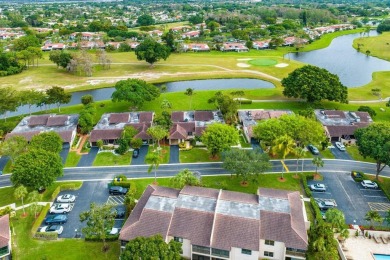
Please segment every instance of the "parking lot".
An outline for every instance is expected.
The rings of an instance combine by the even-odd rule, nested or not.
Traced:
[[[390,209],[390,203],[383,192],[379,189],[376,190],[363,188],[359,182],[355,182],[350,175],[350,172],[346,173],[326,173],[322,173],[324,180],[322,181],[309,181],[308,185],[315,183],[324,183],[327,189],[326,192],[312,192],[313,196],[317,201],[322,200],[330,200],[336,202],[337,208],[344,212],[347,224],[353,224],[355,219],[356,224],[363,225],[369,224],[364,218],[366,213],[370,210],[377,210],[381,215],[385,216],[386,211]]]
[[[68,214],[68,219],[67,223],[63,224],[64,229],[62,234],[58,236],[61,238],[72,238],[76,236],[76,232],[81,234],[81,230],[87,223],[80,223],[79,217],[80,213],[84,211],[89,211],[90,203],[94,202],[98,204],[108,203],[112,205],[123,205],[124,196],[112,196],[108,194],[107,182],[84,182],[82,186],[79,190],[71,191],[62,191],[59,195],[67,194],[71,194],[76,196],[76,200],[73,204],[73,208]],[[114,227],[121,228],[125,219],[116,219]],[[45,225],[43,222],[41,226]]]

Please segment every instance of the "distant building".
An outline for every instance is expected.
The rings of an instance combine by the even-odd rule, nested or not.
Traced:
[[[199,52],[210,51],[210,47],[206,44],[204,43],[193,43],[189,44],[185,44],[184,47],[185,51],[190,51]]]
[[[10,229],[9,214],[0,217],[0,259],[9,260],[11,259],[11,233]]]
[[[308,247],[307,229],[311,226],[307,219],[305,207],[299,192],[260,188],[257,195],[214,189],[187,186],[180,190],[156,186],[148,186],[122,228],[119,239],[123,250],[128,241],[140,236],[145,237],[161,234],[166,243],[172,240],[182,243],[182,256],[188,259],[233,259],[245,260],[272,259],[305,259],[305,253]]]
[[[229,51],[244,52],[248,52],[249,50],[244,44],[240,43],[236,43],[228,42],[229,43],[224,43],[222,47],[221,46],[221,51]]]
[[[41,47],[41,50],[44,51],[61,50],[62,50],[66,49],[66,45],[63,43],[46,43],[45,45]]]
[[[256,50],[269,48],[269,45],[270,39],[266,40],[260,41],[254,41],[253,44],[253,48],[256,49]]]

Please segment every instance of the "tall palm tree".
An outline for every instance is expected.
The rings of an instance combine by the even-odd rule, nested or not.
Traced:
[[[376,211],[372,210],[371,210],[367,212],[365,216],[365,220],[370,222],[370,226],[372,227],[374,223],[374,222],[379,223],[381,223],[383,220],[382,216]]]
[[[22,185],[19,186],[15,189],[14,194],[15,199],[21,199],[22,203],[23,215],[25,215],[24,200],[24,199],[28,192],[26,187]]]
[[[294,149],[296,145],[295,141],[289,136],[287,135],[283,135],[276,139],[274,142],[273,150],[278,153],[282,155],[283,164],[287,155],[291,153]],[[282,168],[282,180],[283,178],[284,168]]]
[[[149,166],[148,170],[148,173],[151,173],[154,167],[154,174],[155,174],[154,178],[154,182],[156,185],[157,181],[156,182],[157,174],[157,170],[159,167],[161,160],[160,156],[159,156],[158,152],[151,152],[146,155],[145,162],[151,165]]]
[[[196,91],[192,88],[187,88],[184,94],[190,97],[190,111],[192,108],[192,97],[195,93],[193,92]]]
[[[316,166],[316,173],[317,175],[318,167],[322,167],[324,166],[324,162],[321,157],[320,157],[316,156],[318,157],[313,158],[312,163],[313,164]]]
[[[294,154],[296,155],[297,159],[296,172],[296,176],[297,176],[299,164],[299,160],[304,157],[305,153],[304,149],[302,147],[298,146],[297,145],[294,149]],[[302,161],[302,173],[303,171],[303,159]]]

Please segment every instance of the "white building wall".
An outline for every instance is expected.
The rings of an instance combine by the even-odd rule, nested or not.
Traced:
[[[182,249],[183,251],[182,256],[187,259],[191,259],[191,241],[187,239],[184,239],[183,237]],[[174,239],[174,237],[168,236],[167,238],[167,242],[168,242]]]
[[[282,242],[280,242],[274,241],[274,245],[273,246],[265,244],[265,240],[260,240],[260,256],[259,254],[260,259],[264,258],[268,259],[283,260],[285,259],[285,244]],[[264,251],[273,252],[274,254],[274,256],[273,257],[265,256],[264,255]]]
[[[232,248],[230,252],[230,259],[233,260],[258,260],[259,258],[262,259],[262,258],[259,253],[259,251],[254,251],[250,252],[253,254],[249,255],[243,254],[241,252],[241,248],[237,248],[233,247]]]

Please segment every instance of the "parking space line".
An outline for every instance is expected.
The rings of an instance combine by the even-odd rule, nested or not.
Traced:
[[[321,192],[311,191],[312,193],[319,194],[326,194],[331,195],[331,193],[329,192]]]
[[[347,197],[350,203],[354,209],[355,211],[356,209],[356,208],[349,195],[346,191],[340,179],[338,177],[337,179],[338,181]]]
[[[368,195],[364,195],[364,197],[368,197],[379,198],[387,198],[384,196],[374,196]]]
[[[382,190],[378,189],[361,189],[359,190],[366,191],[372,191],[379,192]]]
[[[369,206],[371,210],[379,211],[383,211],[385,212],[389,210],[390,210],[390,203],[378,203],[368,202]]]
[[[112,205],[119,205],[124,203],[124,196],[109,196],[106,203]]]

